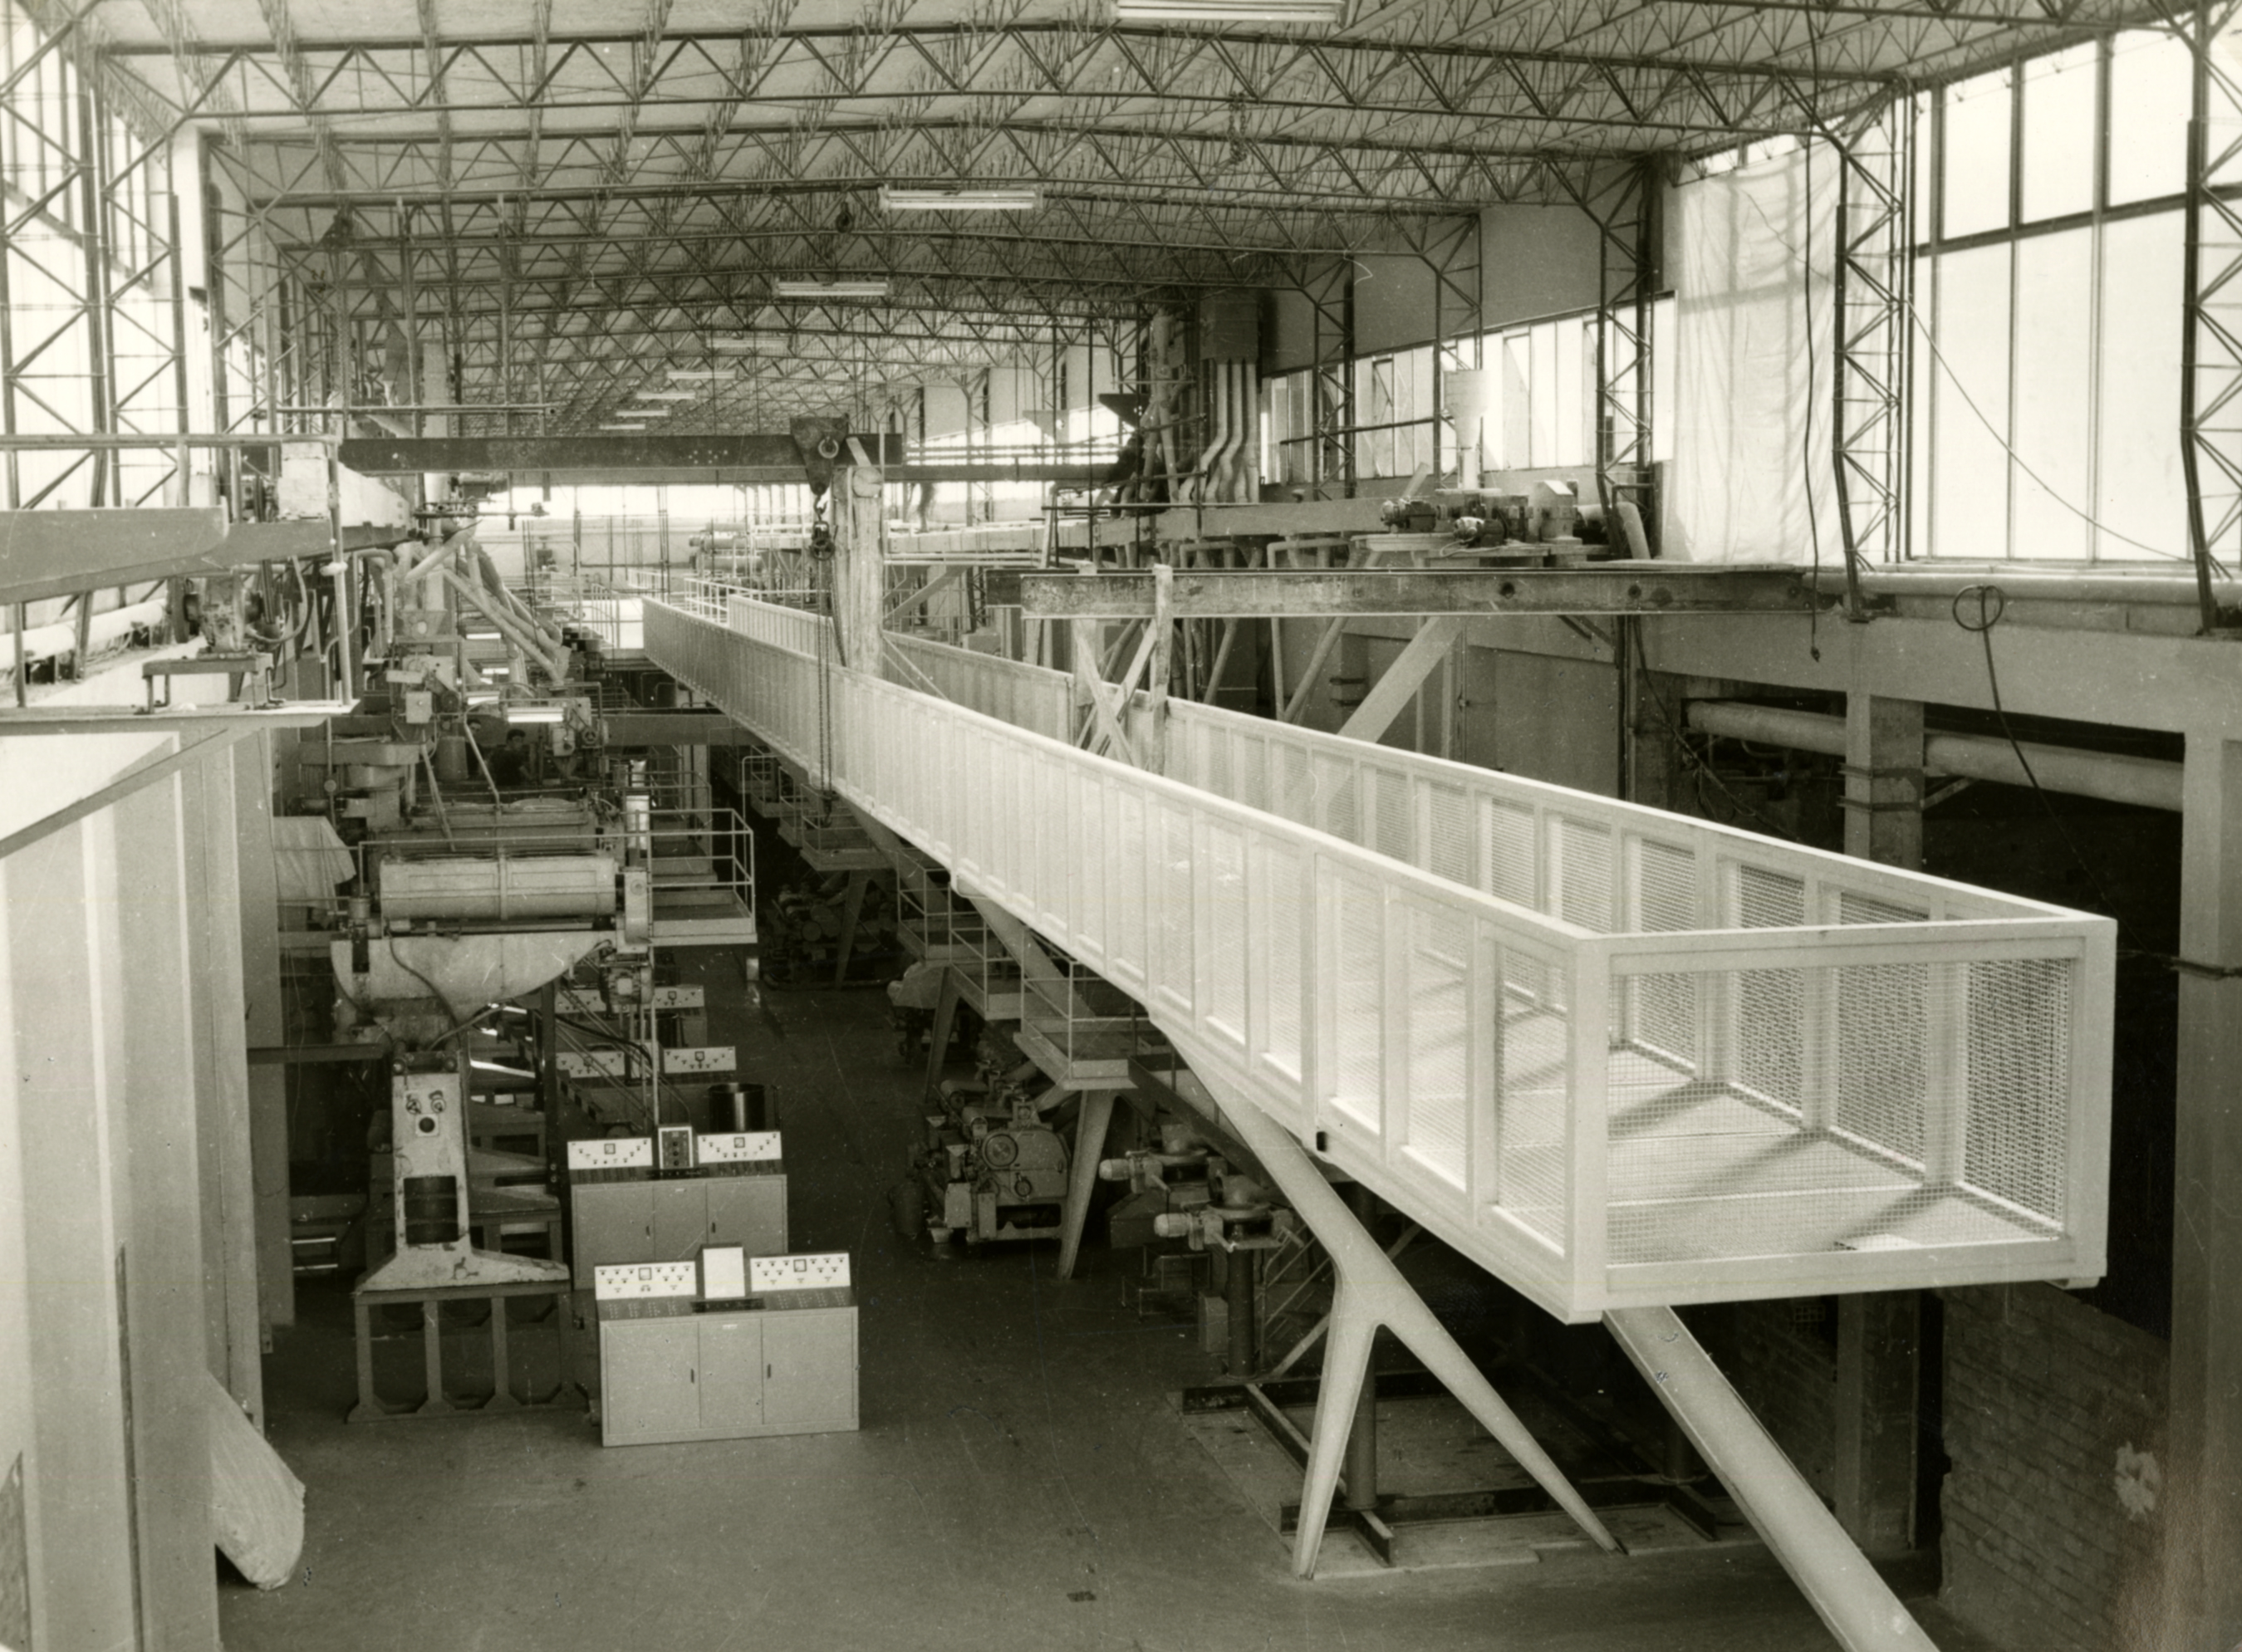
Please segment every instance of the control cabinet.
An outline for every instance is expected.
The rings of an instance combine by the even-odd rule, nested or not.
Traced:
[[[578,1183],[571,1187],[575,1285],[589,1288],[598,1266],[611,1264],[689,1259],[706,1246],[738,1245],[754,1257],[788,1251],[787,1177],[782,1173]]]
[[[857,1313],[852,1293],[817,1291],[797,1301],[777,1294],[754,1306],[642,1318],[603,1318],[601,1327],[602,1444],[614,1446],[856,1430],[858,1426]]]

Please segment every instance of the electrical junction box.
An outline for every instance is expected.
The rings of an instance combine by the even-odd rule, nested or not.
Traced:
[[[749,1262],[749,1295],[799,1290],[845,1289],[850,1286],[849,1258],[847,1252],[752,1257]]]
[[[432,722],[434,715],[433,695],[426,691],[408,690],[402,695],[405,720],[408,725],[425,725]]]
[[[657,1138],[657,1167],[665,1172],[689,1170],[695,1165],[695,1135],[689,1125],[661,1126]]]
[[[701,986],[669,985],[654,987],[651,996],[651,1006],[657,1011],[668,1011],[704,1008],[705,991]]]

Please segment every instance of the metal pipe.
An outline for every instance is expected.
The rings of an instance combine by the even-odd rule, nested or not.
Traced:
[[[1254,1375],[1256,1353],[1254,1312],[1257,1251],[1242,1247],[1227,1252],[1226,1296],[1228,1372],[1234,1380],[1245,1380]]]
[[[2024,742],[2019,743],[2040,786],[2051,791],[2178,812],[2181,808],[2181,763]],[[1845,722],[1841,716],[1713,700],[1691,703],[1687,712],[1688,725],[1704,733],[1840,756],[1845,754]],[[2006,740],[1997,735],[1935,731],[1925,737],[1925,772],[2015,785],[2031,783]]]
[[[15,433],[0,435],[0,451],[63,451],[154,449],[180,447],[218,449],[261,447],[307,443],[338,446],[342,439],[329,433],[299,433],[246,434],[238,433]]]
[[[1754,1415],[1670,1307],[1607,1309],[1604,1320],[1621,1345],[1847,1652],[1937,1652],[1934,1645]]]
[[[1997,585],[2011,603],[2032,601],[2127,602],[2194,608],[2199,600],[2195,579],[2158,573],[2126,574],[2017,571],[2015,564],[1957,564],[1943,561],[1937,567],[1863,568],[1858,577],[1863,594],[1949,599],[1969,588],[1990,583]],[[1816,590],[1841,594],[1847,585],[1842,572],[1827,569],[1802,574]],[[2214,586],[2213,595],[2222,606],[2242,606],[2242,583],[2224,580]]]
[[[1215,362],[1212,374],[1202,374],[1205,400],[1209,411],[1207,442],[1195,460],[1193,474],[1178,489],[1179,502],[1205,502],[1208,499],[1215,460],[1226,445],[1228,432],[1227,362]]]

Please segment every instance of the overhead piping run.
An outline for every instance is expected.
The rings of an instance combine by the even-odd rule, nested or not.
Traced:
[[[824,282],[781,279],[773,283],[774,296],[782,299],[883,299],[889,296],[889,284],[886,279],[872,279]]]
[[[1117,22],[1194,22],[1215,24],[1249,23],[1283,24],[1334,27],[1343,19],[1346,0],[1117,0],[1114,14]]]
[[[1258,364],[1250,359],[1239,360],[1238,406],[1235,439],[1232,452],[1230,496],[1239,502],[1252,502],[1253,494],[1254,461],[1259,447]]]
[[[1214,491],[1215,465],[1227,447],[1229,426],[1228,389],[1229,363],[1218,360],[1209,384],[1210,432],[1207,445],[1198,455],[1193,467],[1194,473],[1185,483],[1190,502],[1207,503]]]
[[[1038,212],[1043,205],[1042,191],[1037,187],[960,189],[955,190],[903,188],[883,185],[877,194],[882,211],[963,211]]]
[[[2048,790],[2178,812],[2181,807],[2181,766],[2178,762],[2024,742],[2023,748],[2035,776]],[[1839,756],[1846,753],[1845,723],[1842,717],[1788,708],[1721,701],[1699,701],[1688,707],[1688,726],[1707,734]],[[2007,740],[1997,735],[1934,731],[1925,735],[1923,762],[1927,773],[2022,786],[2030,781]]]

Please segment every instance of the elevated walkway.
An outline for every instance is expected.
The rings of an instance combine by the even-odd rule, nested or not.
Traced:
[[[887,681],[841,665],[822,618],[738,598],[722,618],[646,604],[648,654],[860,810],[949,866],[957,884],[1004,907],[1138,1004],[1343,1263],[1332,1355],[1367,1354],[1366,1322],[1391,1324],[1423,1357],[1435,1336],[1366,1259],[1348,1282],[1346,1239],[1309,1212],[1320,1158],[1566,1321],[1610,1317],[1629,1353],[1680,1346],[1676,1304],[2034,1279],[2091,1280],[2103,1270],[2113,929],[2108,921],[1490,772],[1177,701],[1129,709],[1139,733],[1163,716],[1164,774],[1124,766],[1071,744],[1072,683],[1059,674],[977,656],[929,664],[923,642],[889,651]],[[1735,1428],[1733,1407],[1644,1368],[1714,1465],[1775,1473]],[[1817,1550],[1843,1534],[1816,1529],[1789,1488],[1761,1488],[1757,1503],[1807,1524],[1772,1542],[1827,1614],[1848,1609]],[[1337,1461],[1320,1421],[1299,1551],[1310,1564]],[[1856,1638],[1830,1619],[1849,1645],[1923,1645],[1920,1635]]]

